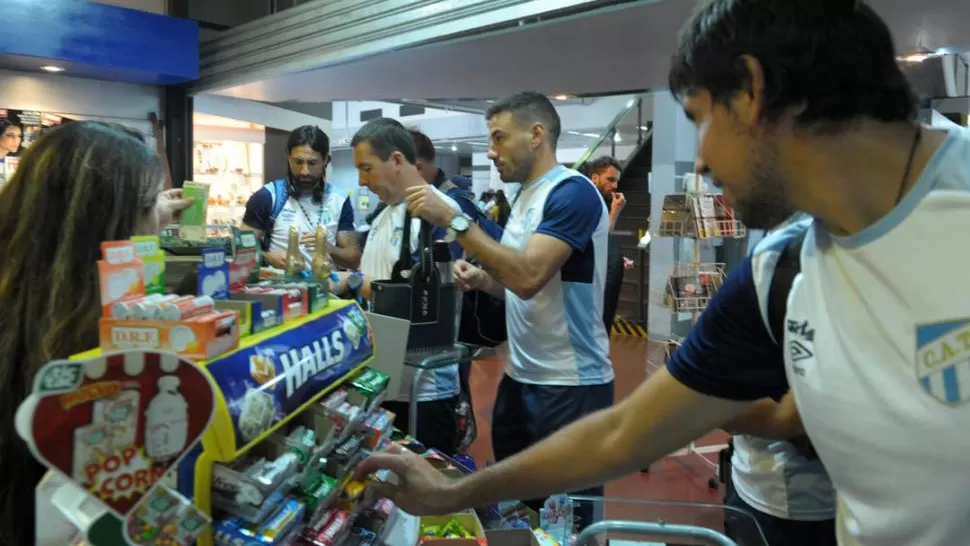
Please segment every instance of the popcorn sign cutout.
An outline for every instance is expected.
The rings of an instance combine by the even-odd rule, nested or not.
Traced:
[[[214,412],[214,392],[207,375],[194,363],[167,353],[135,351],[102,355],[78,361],[54,361],[42,368],[36,376],[33,393],[17,412],[18,430],[40,462],[72,479],[106,505],[116,517],[124,519],[137,510],[170,469],[174,469],[185,453],[192,449],[208,426]]]

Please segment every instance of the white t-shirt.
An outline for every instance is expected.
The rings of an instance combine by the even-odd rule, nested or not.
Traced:
[[[395,205],[389,206],[379,213],[373,222],[361,257],[360,272],[368,277],[381,280],[390,278],[394,267],[400,257],[406,206],[405,201]],[[421,402],[439,400],[455,396],[459,393],[458,366],[454,364],[422,375],[423,384],[420,389],[418,398]],[[410,247],[413,252],[420,248],[420,239],[421,219],[412,218]],[[433,191],[445,200],[456,212],[461,210],[458,203],[432,186]],[[400,393],[389,393],[389,398],[398,401],[408,401],[409,392]],[[401,385],[410,385],[410,378],[406,378]]]
[[[563,266],[533,298],[525,300],[506,289],[506,315],[510,363],[507,372],[511,378],[522,383],[564,386],[599,385],[613,381],[614,375],[609,356],[609,339],[602,319],[604,303],[608,232],[608,215],[599,192],[588,179],[576,171],[557,166],[540,178],[523,187],[515,200],[501,241],[503,245],[523,250],[533,235],[538,233],[554,237],[570,245],[574,252]]]
[[[252,195],[247,203],[243,223],[261,231],[270,233],[270,251],[286,251],[288,247],[289,231],[291,226],[295,225],[301,236],[305,233],[315,233],[319,224],[326,228],[328,241],[335,246],[337,232],[354,232],[354,213],[352,201],[348,196],[344,195],[330,184],[325,184],[322,203],[315,203],[311,195],[290,196],[274,221],[271,217],[275,198],[273,186],[277,182],[273,182],[260,189]],[[312,254],[302,245],[301,250],[308,265],[312,262]]]
[[[783,233],[808,228],[801,254],[801,270],[789,294],[784,341],[785,370],[754,353],[736,361],[688,358],[704,342],[691,342],[685,358],[672,358],[668,368],[677,379],[698,392],[722,398],[748,400],[783,394],[790,384],[807,431],[837,490],[837,533],[842,546],[956,546],[970,541],[970,474],[967,456],[970,446],[970,250],[965,238],[970,228],[970,131],[954,127],[912,188],[889,214],[855,235],[837,238],[813,220],[785,229]],[[785,239],[769,237],[756,249],[755,272],[775,260]],[[744,315],[731,316],[736,329],[722,333],[741,345],[754,323]],[[895,188],[899,180],[891,180],[886,187]],[[732,283],[733,270],[723,285]]]

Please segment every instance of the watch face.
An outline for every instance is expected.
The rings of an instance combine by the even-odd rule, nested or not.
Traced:
[[[464,215],[460,215],[453,218],[451,228],[458,232],[464,232],[468,230],[470,226],[470,223],[468,217]]]

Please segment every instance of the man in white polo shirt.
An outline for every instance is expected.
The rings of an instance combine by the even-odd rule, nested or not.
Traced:
[[[460,211],[459,205],[453,200],[428,185],[415,166],[415,149],[411,135],[405,127],[393,119],[381,118],[367,123],[354,136],[351,143],[355,165],[358,169],[360,185],[375,193],[386,206],[374,219],[361,257],[359,274],[341,274],[341,281],[337,286],[338,293],[347,289],[364,297],[370,297],[369,281],[373,279],[384,280],[391,278],[393,269],[400,257],[406,211],[405,191],[413,187],[426,187],[440,196],[453,211]],[[432,447],[450,455],[455,453],[459,442],[456,410],[459,391],[458,367],[456,363],[422,375],[417,416],[417,438],[428,447]],[[395,426],[407,432],[409,401],[408,393],[391,393],[385,406],[396,414]],[[416,261],[420,256],[420,218],[412,217],[409,246]],[[434,240],[444,239],[445,233],[440,228],[431,234]]]
[[[837,532],[840,545],[891,546],[949,546],[965,543],[970,535],[970,479],[966,459],[970,441],[970,309],[970,250],[965,239],[970,222],[970,133],[962,127],[942,131],[917,124],[916,99],[897,64],[890,30],[865,2],[838,0],[711,0],[685,25],[670,74],[671,88],[698,129],[698,169],[711,174],[744,222],[753,228],[768,228],[800,209],[812,218],[761,244],[748,269],[733,270],[700,319],[718,321],[722,338],[742,349],[750,336],[767,327],[763,311],[738,313],[727,299],[763,303],[765,285],[744,278],[763,278],[801,229],[805,238],[796,245],[802,266],[788,297],[783,332],[785,366],[757,352],[730,361],[705,354],[710,341],[693,333],[671,363],[618,405],[573,424],[524,453],[458,481],[447,481],[413,455],[397,453],[378,455],[362,465],[361,473],[383,466],[396,472],[400,485],[381,484],[376,492],[392,496],[405,511],[436,512],[530,494],[544,494],[601,482],[635,470],[740,414],[752,401],[793,392],[805,428],[837,490]]]

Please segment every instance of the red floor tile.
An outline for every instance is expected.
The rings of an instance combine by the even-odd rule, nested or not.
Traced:
[[[722,529],[723,514],[718,507],[663,505],[662,501],[673,501],[697,503],[719,503],[723,497],[722,491],[708,489],[708,479],[714,476],[714,471],[695,455],[680,457],[669,457],[657,462],[647,473],[637,473],[607,484],[606,497],[612,499],[628,499],[628,502],[612,501],[607,504],[607,518],[613,519],[652,520],[662,519],[667,522],[702,525],[717,529]],[[478,438],[469,451],[479,464],[494,460],[492,451],[490,421],[497,387],[507,363],[507,354],[503,346],[494,358],[475,362],[470,380],[478,427]],[[616,395],[618,400],[630,394],[647,375],[647,355],[662,357],[662,349],[642,339],[619,337],[611,339],[611,354],[616,376]],[[723,443],[727,438],[727,434],[715,430],[698,441],[697,445],[702,446]],[[657,504],[643,504],[636,501],[661,501]],[[710,460],[716,460],[716,455],[708,455]]]

